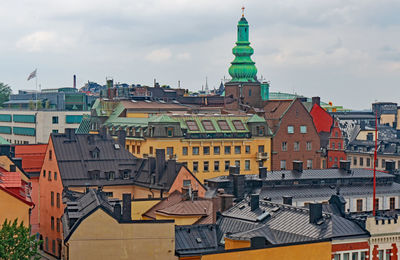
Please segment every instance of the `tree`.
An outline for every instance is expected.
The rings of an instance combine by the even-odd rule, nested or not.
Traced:
[[[0,106],[2,107],[4,102],[8,101],[11,93],[12,92],[10,86],[1,82],[0,83]]]
[[[36,109],[39,110],[43,108],[43,105],[41,100],[37,100],[36,105]]]
[[[35,108],[35,104],[33,100],[30,100],[28,105],[29,109],[30,110],[34,110]]]
[[[30,228],[25,227],[22,221],[18,226],[18,221],[16,218],[13,223],[12,223],[6,219],[0,229],[0,259],[9,259],[13,260],[22,259],[40,259],[40,256],[38,252],[38,247],[42,242],[35,239],[35,236],[30,236]]]

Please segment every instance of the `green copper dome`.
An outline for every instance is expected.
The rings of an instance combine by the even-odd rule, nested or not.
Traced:
[[[231,82],[257,82],[256,76],[257,72],[257,68],[255,67],[255,63],[251,59],[251,55],[255,52],[251,46],[250,48],[249,35],[249,28],[248,23],[244,16],[238,22],[237,29],[237,41],[235,46],[232,51],[235,56],[234,61],[230,63],[232,64],[229,69],[229,73],[232,78]]]

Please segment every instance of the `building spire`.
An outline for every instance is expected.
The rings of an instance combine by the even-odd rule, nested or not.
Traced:
[[[242,17],[244,17],[244,13],[245,7],[243,5],[241,9],[242,9]]]

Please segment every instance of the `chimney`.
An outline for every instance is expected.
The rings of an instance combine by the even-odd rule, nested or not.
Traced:
[[[76,75],[73,75],[73,88],[76,89]]]
[[[309,211],[310,223],[317,224],[322,218],[322,204],[320,203],[310,203],[309,206]]]
[[[156,181],[157,183],[160,179],[164,171],[165,167],[165,149],[156,149],[156,172],[155,170],[156,176]]]
[[[14,164],[10,164],[10,172],[16,172],[16,165]]]
[[[312,105],[313,107],[316,103],[319,107],[320,105],[320,97],[316,96],[317,97],[312,97]]]
[[[345,206],[346,202],[343,196],[339,195],[332,195],[330,199],[329,200],[329,204],[334,205],[338,208],[341,215],[343,218],[345,215]]]
[[[234,196],[230,194],[219,194],[217,195],[218,197],[219,195],[221,204],[220,211],[223,212],[227,210],[233,206],[233,200]]]
[[[122,208],[123,206],[122,215],[122,220],[126,221],[130,221],[131,219],[131,194],[129,193],[125,193],[127,194],[123,194],[123,198],[122,199],[123,203]]]
[[[267,168],[265,167],[259,167],[259,178],[261,179],[265,179],[267,176]]]
[[[238,174],[240,174],[240,168],[236,166],[229,166],[229,175]]]
[[[292,205],[292,196],[283,196],[283,204],[288,205]]]
[[[75,129],[71,128],[65,128],[65,131],[64,129],[66,137],[70,140],[75,140]]]
[[[360,121],[360,126],[361,130],[365,130],[366,124],[366,122],[364,121]]]
[[[350,161],[348,160],[340,160],[339,165],[340,163],[340,169],[345,171],[350,172]]]
[[[366,136],[367,141],[374,141],[374,134],[372,133],[367,133],[367,138]]]
[[[191,195],[189,193],[189,189],[191,189],[187,186],[183,186],[182,189],[182,200],[186,201],[189,200],[190,200]]]
[[[262,236],[257,236],[259,237],[252,237],[250,240],[251,248],[257,249],[259,248],[263,248],[265,247],[267,243],[266,238]]]
[[[121,147],[125,148],[126,144],[126,131],[122,129],[120,129],[120,131],[119,129],[117,133],[118,139],[118,143]]]
[[[120,220],[121,218],[121,205],[118,201],[114,206],[114,215],[117,220]]]
[[[387,160],[385,164],[386,164],[385,169],[387,172],[392,173],[395,171],[395,161],[391,160]]]
[[[16,167],[18,167],[21,171],[22,169],[22,158],[12,158],[12,161]]]
[[[107,128],[104,126],[102,126],[99,130],[99,132],[100,138],[104,140],[107,139]]]
[[[192,193],[192,200],[197,200],[198,198],[198,190],[193,190]]]
[[[303,162],[301,161],[293,161],[293,171],[298,171],[296,172],[302,173],[303,171]]]
[[[245,188],[245,184],[244,175],[237,174],[233,174],[233,194],[236,198],[241,199],[244,197]]]
[[[259,195],[257,194],[251,194],[250,197],[250,201],[251,211],[254,211],[258,209],[259,207]]]

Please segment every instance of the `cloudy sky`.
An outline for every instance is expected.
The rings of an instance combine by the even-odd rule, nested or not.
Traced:
[[[135,83],[152,85],[154,77],[161,83],[176,87],[179,79],[182,87],[194,90],[200,89],[207,76],[210,87],[218,86],[223,77],[229,77],[228,68],[233,58],[231,51],[235,41],[236,25],[241,13],[242,4],[246,6],[246,17],[250,25],[250,40],[255,51],[253,58],[258,69],[258,77],[262,76],[271,82],[271,91],[277,91],[302,94],[308,96],[321,96],[322,100],[354,109],[370,108],[371,102],[378,101],[400,102],[400,2],[396,0],[331,0],[327,1],[313,0],[253,0],[249,1],[225,0],[125,0],[70,0],[66,1],[52,0],[2,0],[0,7],[0,81],[9,84],[15,92],[19,89],[35,89],[34,81],[26,81],[27,75],[38,68],[38,80],[43,88],[51,88],[71,86],[73,73],[77,75],[79,87],[89,80],[104,84],[106,77],[113,77],[116,82]]]

